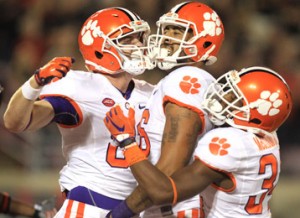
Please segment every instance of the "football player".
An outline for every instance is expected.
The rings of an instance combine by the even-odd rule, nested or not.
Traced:
[[[281,161],[280,160],[280,148],[276,130],[283,124],[290,114],[293,105],[290,90],[284,79],[277,73],[269,68],[259,67],[244,68],[239,72],[233,70],[225,74],[209,86],[206,92],[202,106],[209,114],[210,120],[221,128],[216,128],[206,133],[198,142],[194,154],[194,160],[190,165],[175,172],[172,176],[168,176],[150,163],[133,138],[121,143],[125,157],[133,173],[139,184],[147,193],[153,203],[158,205],[171,204],[175,205],[179,202],[201,193],[202,209],[201,217],[219,217],[230,218],[253,217],[271,217],[269,203],[279,178]],[[126,117],[122,117],[122,122],[118,116],[123,112],[119,107],[115,107],[106,117],[106,124],[116,139],[125,133],[130,137],[134,136],[134,130],[131,123],[133,118],[126,122]],[[112,122],[123,123],[127,130],[121,132],[112,125]],[[128,115],[135,116],[132,108]]]
[[[131,193],[136,186],[136,181],[131,173],[120,149],[110,144],[112,137],[102,121],[106,113],[114,104],[131,105],[136,106],[136,119],[140,119],[142,111],[153,89],[152,85],[144,81],[133,79],[133,77],[142,73],[147,69],[151,69],[153,65],[145,54],[147,48],[146,41],[150,32],[149,25],[136,14],[124,8],[114,7],[97,11],[84,22],[78,37],[79,48],[88,71],[70,70],[74,60],[70,57],[56,57],[44,66],[38,69],[30,79],[15,92],[11,99],[4,115],[4,123],[6,128],[13,132],[35,131],[53,122],[57,124],[62,136],[62,144],[63,154],[66,159],[67,163],[60,172],[59,182],[66,199],[55,217],[103,217]],[[149,152],[149,149],[145,149],[145,153]]]
[[[161,69],[166,70],[167,75],[158,83],[144,111],[139,124],[139,134],[141,139],[138,143],[143,150],[151,148],[149,159],[154,164],[163,172],[169,176],[190,163],[197,139],[214,127],[208,118],[207,113],[200,104],[204,99],[204,94],[207,88],[215,79],[207,72],[200,68],[205,64],[212,64],[217,60],[216,56],[220,48],[224,38],[224,29],[220,18],[215,11],[205,4],[198,2],[184,2],[175,6],[167,13],[160,17],[157,23],[158,27],[157,33],[149,37],[149,55],[156,60],[157,66]],[[200,214],[199,203],[199,195],[191,198],[172,206],[171,205],[157,206],[150,208],[141,214],[142,217],[176,217],[180,218],[185,217],[197,218]],[[112,211],[112,218],[125,217],[129,217],[142,211],[153,204],[146,191],[140,185],[125,201]],[[176,69],[170,72],[174,68],[178,68]]]

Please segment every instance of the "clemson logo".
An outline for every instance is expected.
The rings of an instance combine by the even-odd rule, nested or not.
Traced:
[[[279,95],[277,92],[272,93],[269,91],[262,91],[260,95],[260,99],[253,103],[252,104],[256,103],[258,105],[257,110],[260,114],[264,116],[266,115],[273,116],[277,115],[280,111],[278,108],[283,104],[283,101],[280,99],[278,99]],[[250,105],[251,107],[251,102]]]
[[[204,20],[203,25],[205,31],[211,36],[220,35],[222,32],[223,31],[221,25],[221,21],[217,14],[215,12],[211,13],[207,12],[202,16],[204,16]]]
[[[199,93],[199,88],[202,86],[200,85],[202,84],[198,83],[198,79],[196,78],[195,78],[188,76],[184,76],[182,80],[179,85],[181,90],[185,93],[188,94],[195,94]]]
[[[98,21],[96,20],[91,20],[82,28],[81,33],[82,39],[81,39],[83,44],[89,46],[93,44],[94,43],[94,39],[101,35],[102,32],[101,31],[99,26],[96,25],[98,25]]]
[[[226,150],[232,146],[228,143],[227,144],[227,139],[225,138],[214,137],[211,141],[209,145],[209,149],[212,154],[216,156],[223,156],[228,154],[228,150]]]

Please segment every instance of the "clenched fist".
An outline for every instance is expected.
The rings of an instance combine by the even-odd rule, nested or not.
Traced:
[[[55,58],[54,58],[44,66],[39,69],[35,72],[34,77],[39,86],[43,86],[49,83],[57,80],[60,79],[65,76],[70,69],[72,65],[75,61],[75,59],[70,57],[57,57]]]
[[[110,132],[113,138],[118,142],[118,146],[122,148],[125,147],[133,142],[135,142],[135,112],[133,108],[131,106],[129,109],[128,117],[125,116],[120,106],[121,105],[116,105],[116,106],[112,108],[106,113],[106,117],[104,118],[104,122],[107,128]]]

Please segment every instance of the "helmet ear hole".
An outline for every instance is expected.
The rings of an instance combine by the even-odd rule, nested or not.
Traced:
[[[203,48],[207,48],[213,43],[209,41],[205,41],[203,44]]]
[[[261,120],[260,120],[256,118],[253,119],[248,122],[253,123],[254,123],[258,125],[261,124]]]
[[[102,59],[103,58],[103,54],[98,51],[95,51],[95,55],[98,59]]]

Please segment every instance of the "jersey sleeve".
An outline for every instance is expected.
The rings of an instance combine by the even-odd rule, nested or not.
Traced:
[[[63,127],[74,127],[79,125],[82,121],[82,113],[78,105],[72,100],[65,97],[56,96],[52,97],[50,95],[49,97],[45,97],[44,100],[48,101],[52,106],[54,110],[54,117],[52,121],[56,122],[58,124]]]
[[[171,102],[197,111],[202,109],[201,104],[204,99],[204,94],[207,89],[208,85],[212,83],[214,79],[209,73],[199,68],[188,66],[179,68],[172,72],[164,79],[163,84],[163,102]]]
[[[83,119],[83,110],[80,106],[80,102],[87,101],[91,98],[87,91],[88,89],[86,88],[90,82],[88,75],[87,73],[85,76],[84,72],[76,71],[70,71],[67,76],[57,81],[44,86],[40,95],[40,99],[47,101],[51,104],[54,110],[55,115],[52,121],[57,123],[61,127],[68,128],[75,127],[80,125]]]
[[[220,171],[233,172],[237,172],[241,166],[242,160],[246,156],[245,152],[246,152],[243,148],[243,144],[239,136],[240,130],[235,129],[231,127],[226,128],[217,128],[210,131],[203,136],[198,143],[194,154],[196,159],[198,158],[207,165],[212,168]]]

